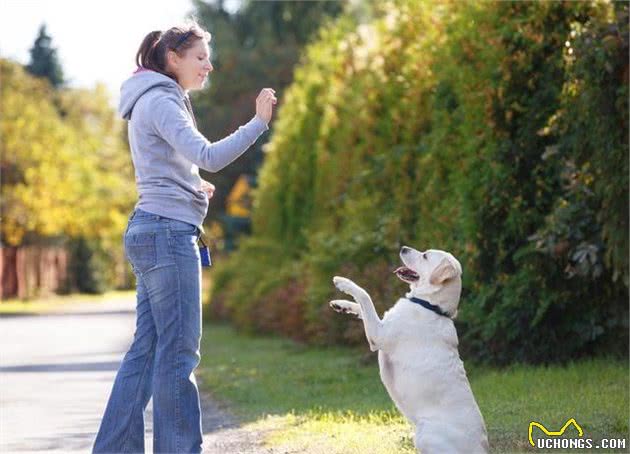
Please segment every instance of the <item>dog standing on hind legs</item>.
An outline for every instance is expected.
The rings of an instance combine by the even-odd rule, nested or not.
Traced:
[[[394,272],[399,278],[410,285],[410,291],[380,318],[368,293],[349,279],[337,276],[332,279],[339,290],[353,297],[355,301],[333,300],[329,305],[338,312],[355,314],[363,321],[366,337],[372,351],[377,351],[381,380],[398,409],[415,426],[415,447],[422,454],[466,454],[487,453],[489,449],[485,424],[474,397],[462,362],[459,356],[457,333],[452,319],[456,316],[461,292],[461,265],[450,253],[432,249],[422,252],[405,246],[401,250],[400,255],[403,265]]]

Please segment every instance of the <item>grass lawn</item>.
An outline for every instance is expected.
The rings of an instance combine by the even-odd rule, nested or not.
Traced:
[[[367,349],[305,347],[283,338],[242,336],[226,325],[205,324],[202,341],[202,361],[196,373],[202,386],[230,407],[247,426],[267,434],[265,443],[285,451],[329,454],[366,453],[413,453],[413,431],[391,402],[380,380],[375,359],[363,365],[361,360]],[[518,365],[503,369],[476,366],[466,363],[469,379],[488,429],[492,453],[525,452],[572,452],[561,450],[540,450],[530,447],[528,440],[529,421],[541,422],[549,431],[558,431],[569,418],[575,418],[584,431],[584,438],[625,438],[626,448],[621,450],[592,450],[598,452],[628,452],[629,390],[628,363],[619,360],[597,359],[573,363],[567,366],[537,367]],[[577,431],[571,427],[564,436],[577,437]],[[540,430],[534,429],[534,439],[544,436]],[[574,452],[589,452],[583,449]]]

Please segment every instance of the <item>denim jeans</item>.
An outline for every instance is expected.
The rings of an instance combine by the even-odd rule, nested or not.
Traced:
[[[202,451],[201,410],[197,383],[193,372],[200,362],[201,318],[201,263],[197,242],[200,232],[194,225],[135,209],[132,213],[124,237],[125,254],[131,265],[136,278],[137,290],[136,323],[133,341],[118,370],[93,448],[93,453],[133,453],[144,452],[144,411],[150,398],[153,397],[153,448],[156,453],[198,453]]]

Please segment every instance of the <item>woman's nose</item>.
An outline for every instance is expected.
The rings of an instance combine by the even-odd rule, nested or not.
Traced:
[[[208,72],[212,72],[213,70],[213,65],[210,63],[209,62],[207,68]]]

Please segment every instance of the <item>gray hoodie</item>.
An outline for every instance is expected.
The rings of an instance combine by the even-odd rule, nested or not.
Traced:
[[[118,113],[128,121],[128,135],[139,199],[135,207],[151,213],[193,224],[205,232],[202,224],[208,210],[208,196],[201,189],[199,167],[212,173],[221,170],[246,151],[268,127],[264,121],[256,116],[229,136],[214,143],[209,142],[196,128],[192,112],[187,109],[188,95],[179,84],[167,76],[151,70],[140,69],[122,84]]]

